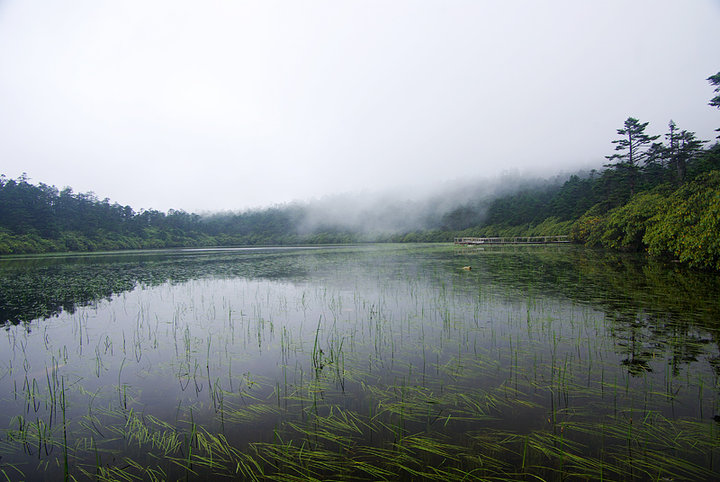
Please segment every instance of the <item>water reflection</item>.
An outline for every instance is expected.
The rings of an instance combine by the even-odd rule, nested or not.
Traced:
[[[195,250],[0,260],[0,303],[8,340],[0,349],[0,427],[6,427],[0,455],[24,468],[22,479],[51,478],[62,465],[62,451],[68,451],[88,478],[118,470],[116,460],[132,460],[115,478],[175,478],[287,476],[311,469],[313,478],[429,478],[428,466],[438,478],[566,479],[571,473],[585,479],[713,478],[718,404],[718,277],[634,257],[578,249],[572,246],[461,250],[446,246],[391,245],[315,249]],[[684,435],[669,440],[662,435],[679,431]],[[639,476],[624,474],[630,464]]]
[[[297,255],[317,248],[240,248],[223,249],[207,249],[145,251],[99,255],[46,256],[0,259],[0,320],[5,323],[18,324],[51,317],[63,312],[73,313],[77,307],[85,306],[120,293],[133,290],[137,285],[156,286],[166,282],[176,283],[206,277],[252,277],[274,279],[285,277],[303,277],[302,268],[296,263]],[[284,260],[281,264],[272,262],[280,254]]]
[[[370,279],[408,276],[456,281],[458,265],[471,265],[474,270],[466,275],[474,282],[510,298],[559,297],[586,304],[605,313],[622,362],[633,376],[652,370],[649,362],[670,347],[672,351],[671,367],[676,374],[680,365],[695,362],[709,344],[719,353],[711,358],[714,368],[719,366],[720,281],[716,274],[691,271],[678,266],[659,263],[638,256],[564,247],[514,247],[442,250],[437,249],[415,254],[412,266],[402,259],[409,250],[395,247],[381,255],[369,247],[328,249],[308,248],[281,248],[165,250],[64,257],[58,256],[0,260],[0,319],[6,324],[17,324],[50,318],[63,312],[74,313],[76,309],[136,288],[206,278],[247,278],[302,282],[311,279],[340,285],[350,283],[359,269],[377,272]]]
[[[720,277],[715,273],[693,271],[677,265],[656,261],[642,256],[566,247],[550,248],[528,247],[476,250],[460,249],[455,253],[466,262],[479,265],[482,279],[491,280],[509,288],[519,296],[557,296],[588,305],[605,313],[618,352],[629,373],[636,376],[651,370],[650,361],[659,358],[668,348],[673,352],[670,363],[676,375],[680,365],[694,362],[709,348],[720,355]],[[714,366],[718,365],[718,354],[709,359]]]

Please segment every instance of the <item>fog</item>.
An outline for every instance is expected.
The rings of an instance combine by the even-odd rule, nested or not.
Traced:
[[[190,212],[236,210],[293,202],[318,206],[306,223],[360,224],[381,230],[387,225],[417,225],[429,213],[494,193],[498,179],[549,177],[559,172],[601,166],[613,149],[611,142],[628,115],[650,123],[649,133],[662,134],[670,119],[704,139],[714,139],[720,113],[707,105],[713,91],[705,79],[719,70],[720,3],[710,0],[683,2],[660,0],[586,2],[568,1],[308,1],[224,2],[78,0],[71,2],[4,0],[0,6],[0,172],[14,178],[26,171],[31,181],[88,191],[135,208],[182,209]],[[400,219],[377,214],[401,203],[409,214]]]
[[[300,234],[329,229],[338,229],[364,233],[370,235],[376,234],[406,232],[424,229],[435,229],[442,226],[443,216],[460,207],[470,207],[477,215],[475,225],[480,224],[484,218],[484,212],[491,201],[500,196],[513,193],[524,188],[535,188],[554,183],[559,184],[566,178],[563,174],[550,179],[535,178],[517,173],[506,173],[497,177],[449,181],[432,185],[427,185],[423,188],[360,192],[328,195],[317,199],[312,199],[302,204],[303,217],[299,227]]]

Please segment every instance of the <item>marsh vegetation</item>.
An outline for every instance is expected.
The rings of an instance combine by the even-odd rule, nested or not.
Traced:
[[[471,250],[442,245],[379,245],[362,247],[153,251],[118,254],[0,259],[0,302],[5,328],[0,357],[0,477],[9,480],[147,480],[204,479],[223,476],[252,480],[350,479],[355,480],[714,480],[720,475],[719,339],[720,287],[717,277],[627,254],[603,253],[570,246]]]

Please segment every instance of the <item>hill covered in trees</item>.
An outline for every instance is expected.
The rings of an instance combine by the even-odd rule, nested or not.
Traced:
[[[648,125],[630,116],[617,131],[614,152],[603,169],[545,181],[517,182],[502,192],[468,188],[450,204],[444,196],[429,197],[423,201],[382,200],[363,204],[351,199],[344,205],[336,199],[232,213],[202,215],[180,211],[135,210],[88,193],[74,193],[72,189],[32,183],[25,175],[13,180],[0,175],[0,254],[177,247],[375,242],[449,242],[455,236],[571,234],[573,240],[593,246],[635,251],[647,250],[650,254],[672,258],[693,266],[720,269],[720,144],[699,140],[693,132],[681,129],[671,120],[664,135],[646,133]],[[707,80],[720,92],[720,72]],[[709,102],[720,109],[720,94]]]

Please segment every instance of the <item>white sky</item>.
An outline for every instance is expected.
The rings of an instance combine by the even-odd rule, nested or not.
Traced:
[[[520,1],[516,0],[206,1],[0,0],[0,172],[13,179],[25,171],[33,181],[90,192],[136,208],[203,210],[241,209],[346,192],[430,186],[446,181],[498,175],[503,172],[538,173],[600,166],[612,151],[615,132],[629,115],[650,122],[650,133],[664,133],[669,119],[709,140],[720,125],[720,111],[706,105],[714,93],[705,79],[720,70],[720,0],[614,0]]]

